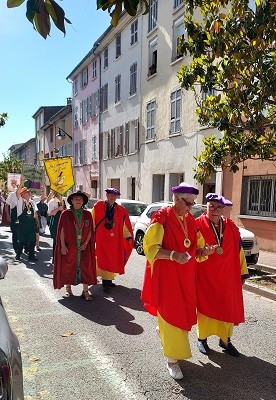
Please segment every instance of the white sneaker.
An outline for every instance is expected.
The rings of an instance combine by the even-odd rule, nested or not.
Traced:
[[[179,379],[183,379],[183,374],[180,368],[178,363],[176,363],[170,366],[167,362],[167,368],[171,377],[174,379],[178,380]]]

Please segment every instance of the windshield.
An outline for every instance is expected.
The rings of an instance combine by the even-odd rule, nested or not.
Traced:
[[[129,214],[129,215],[134,216],[140,216],[142,212],[146,209],[147,205],[146,204],[134,203],[122,203],[124,202],[120,203],[126,208]]]

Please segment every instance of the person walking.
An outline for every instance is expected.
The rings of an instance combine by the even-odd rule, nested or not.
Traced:
[[[196,257],[205,260],[215,249],[205,244],[204,238],[197,230],[193,215],[189,212],[199,192],[195,187],[183,182],[178,186],[172,187],[173,197],[173,206],[163,207],[156,211],[153,215],[149,226],[145,234],[143,244],[144,250],[147,260],[141,298],[146,309],[153,315],[157,316],[159,332],[164,355],[167,359],[166,365],[170,375],[175,379],[183,379],[183,374],[177,360],[187,359],[191,357],[191,353],[188,334],[192,327],[196,322]]]
[[[71,208],[62,211],[59,219],[56,238],[56,242],[54,258],[53,284],[55,289],[61,289],[65,284],[66,290],[66,296],[73,296],[72,285],[83,284],[82,297],[86,300],[90,301],[92,299],[87,286],[97,284],[95,256],[95,246],[93,222],[92,217],[90,212],[84,209],[85,204],[89,201],[86,194],[78,191],[69,196],[67,200]]]
[[[49,228],[51,236],[53,240],[52,262],[53,265],[54,263],[54,255],[55,251],[56,239],[57,228],[60,216],[62,211],[66,209],[66,206],[64,200],[63,200],[61,195],[60,195],[56,192],[52,191],[49,195],[47,201],[48,199],[48,212],[47,212]]]
[[[244,310],[242,290],[242,285],[245,279],[249,277],[244,253],[238,228],[233,221],[223,215],[228,206],[232,206],[232,202],[228,200],[219,194],[213,193],[206,194],[207,206],[207,212],[196,219],[196,225],[206,240],[210,243],[216,245],[216,251],[210,258],[203,263],[197,265],[197,322],[198,348],[201,353],[205,354],[209,354],[211,350],[208,345],[207,338],[212,335],[220,337],[219,346],[232,356],[239,357],[239,352],[231,342],[231,338],[234,326],[244,322]]]
[[[17,228],[18,242],[16,252],[16,260],[20,260],[21,255],[24,247],[28,249],[28,261],[35,262],[39,260],[35,256],[35,252],[36,234],[38,227],[39,221],[37,212],[37,208],[35,204],[31,199],[31,194],[28,188],[23,186],[25,180],[24,176],[21,176],[20,184],[16,191],[16,200],[17,222],[16,221]]]
[[[96,248],[97,271],[97,275],[102,277],[102,285],[104,290],[106,291],[115,286],[114,281],[116,274],[125,274],[125,266],[133,248],[133,232],[128,212],[127,212],[126,208],[116,203],[116,199],[120,196],[120,192],[115,188],[105,188],[106,196],[106,200],[98,200],[92,209],[92,214],[95,228]]]

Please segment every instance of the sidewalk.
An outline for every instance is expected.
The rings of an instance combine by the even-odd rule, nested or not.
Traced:
[[[258,264],[262,265],[266,265],[272,267],[276,269],[276,253],[265,251],[260,250],[259,258],[258,260]]]

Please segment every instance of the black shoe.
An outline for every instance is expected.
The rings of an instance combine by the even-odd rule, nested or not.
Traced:
[[[38,259],[34,257],[30,258],[28,258],[28,261],[33,262],[39,261],[38,260]]]
[[[16,255],[15,260],[19,260],[18,261],[20,260],[20,256],[18,255]]]
[[[207,343],[207,339],[203,339],[203,340],[198,339],[197,345],[199,350],[201,353],[206,355],[210,353],[211,351],[211,350],[208,345]]]
[[[115,284],[115,283],[112,282],[112,280],[102,280],[102,285],[105,287],[109,287],[109,288],[117,286]]]
[[[230,340],[229,339],[227,346],[220,338],[219,345],[219,346],[225,350],[230,355],[234,357],[239,357],[240,355],[239,351],[233,346]]]

